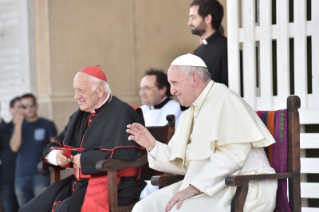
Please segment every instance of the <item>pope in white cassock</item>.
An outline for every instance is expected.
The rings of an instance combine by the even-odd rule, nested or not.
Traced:
[[[239,96],[224,85],[211,80],[205,64],[200,58],[191,54],[187,54],[176,58],[172,63],[168,71],[168,80],[171,85],[171,93],[176,95],[181,105],[190,107],[181,115],[176,132],[168,145],[156,141],[144,126],[136,123],[129,125],[127,131],[131,134],[128,140],[134,140],[148,150],[149,167],[160,171],[185,175],[184,180],[159,190],[148,196],[135,205],[132,212],[149,212],[178,211],[182,212],[205,211],[229,212],[231,207],[231,201],[235,193],[236,187],[225,186],[225,177],[229,175],[264,174],[271,174],[276,173],[269,163],[263,148],[274,143],[274,139],[253,109]],[[277,184],[277,180],[250,181],[248,193],[243,211],[271,212],[275,208]]]

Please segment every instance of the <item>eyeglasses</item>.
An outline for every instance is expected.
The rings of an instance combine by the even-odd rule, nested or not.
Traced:
[[[152,88],[157,86],[150,86],[152,87],[146,86],[144,87],[140,88],[142,87],[138,88],[138,92],[144,91],[142,92],[147,92]]]
[[[35,106],[35,104],[36,103],[32,102],[26,105],[22,105],[23,110],[24,109],[27,109],[29,106],[31,108]]]

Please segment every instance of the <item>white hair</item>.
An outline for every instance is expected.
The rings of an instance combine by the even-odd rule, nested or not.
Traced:
[[[192,66],[179,66],[179,70],[183,73],[188,77],[193,73],[197,73],[202,80],[203,82],[207,82],[210,78],[211,80],[211,75],[206,67]]]
[[[103,85],[104,89],[104,90],[107,94],[111,94],[111,90],[109,85],[106,81],[102,80],[90,75],[90,76],[93,80],[94,81],[94,85],[92,85],[92,90],[95,91],[99,85]]]

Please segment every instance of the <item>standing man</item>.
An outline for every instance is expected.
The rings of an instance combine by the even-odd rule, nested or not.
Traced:
[[[0,128],[0,146],[2,166],[1,183],[2,196],[1,198],[4,212],[18,212],[19,207],[15,193],[14,185],[15,171],[16,153],[12,152],[10,145],[10,140],[12,136],[15,125],[21,125],[24,119],[21,102],[19,96],[10,101],[10,112],[13,117],[13,121],[9,123]]]
[[[167,76],[162,70],[150,69],[145,72],[145,74],[140,83],[139,94],[141,98],[142,104],[141,108],[143,111],[145,122],[145,126],[163,126],[167,124],[166,115],[175,115],[175,127],[176,129],[181,112],[180,104],[177,101],[170,98],[172,96],[170,93],[170,85],[167,80]]]
[[[73,81],[74,97],[80,108],[72,114],[65,128],[56,138],[54,142],[46,146],[43,152],[44,156],[44,161],[58,166],[67,167],[74,167],[74,174],[50,186],[42,193],[20,209],[20,212],[40,211],[43,212],[81,212],[109,211],[108,201],[107,176],[99,174],[95,167],[97,162],[101,160],[110,158],[131,161],[137,159],[140,153],[141,147],[134,141],[127,141],[129,134],[124,131],[128,124],[133,122],[144,124],[143,118],[140,109],[137,111],[116,97],[111,95],[111,91],[104,73],[98,66],[90,66],[83,69],[76,74]],[[138,168],[124,168],[118,172],[118,205],[127,205],[137,201],[142,190],[145,186],[145,182],[139,179],[139,173]],[[53,148],[81,148],[83,152],[72,151],[72,155],[67,155],[61,150],[52,149]]]
[[[20,207],[27,203],[36,196],[40,194],[46,187],[50,185],[50,178],[49,174],[38,173],[37,165],[41,160],[43,148],[49,143],[53,141],[57,133],[54,123],[37,115],[38,103],[37,105],[36,97],[32,94],[26,94],[21,97],[21,102],[25,119],[23,122],[17,122],[15,125],[13,135],[10,141],[10,146],[12,151],[18,153],[16,162],[15,181],[15,190]]]
[[[180,122],[174,135],[168,145],[158,142],[142,125],[135,123],[128,125],[127,132],[131,134],[128,139],[134,140],[149,151],[148,158],[149,166],[156,170],[176,174],[185,174],[184,180],[173,184],[157,191],[143,199],[134,206],[133,212],[164,212],[223,211],[230,211],[231,204],[236,188],[225,185],[225,177],[229,175],[270,174],[276,173],[270,165],[263,147],[276,143],[271,134],[253,109],[239,96],[224,85],[210,80],[210,75],[203,60],[194,55],[188,54],[176,58],[172,63],[168,71],[168,80],[171,85],[171,93],[176,95],[181,105],[190,107],[180,116]],[[277,180],[264,180],[249,183],[249,188],[244,211],[256,211],[273,212],[276,202]]]
[[[220,28],[224,12],[223,8],[219,1],[215,0],[194,0],[190,5],[189,19],[187,23],[191,28],[192,34],[200,36],[201,41],[202,44],[194,51],[194,55],[198,56],[204,61],[207,66],[208,70],[211,75],[211,79],[216,82],[224,84],[228,87],[228,75],[227,52],[227,38],[222,35],[218,30]]]

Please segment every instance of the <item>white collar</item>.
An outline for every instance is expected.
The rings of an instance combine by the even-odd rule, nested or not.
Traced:
[[[106,98],[97,108],[90,112],[92,113],[96,113],[95,110],[98,109],[103,105],[104,105],[109,98],[110,96],[110,94],[108,94],[108,96]]]
[[[157,105],[161,103],[167,99],[167,96],[165,96],[161,101],[156,104]],[[150,109],[153,110],[154,109],[154,105],[150,106]]]

